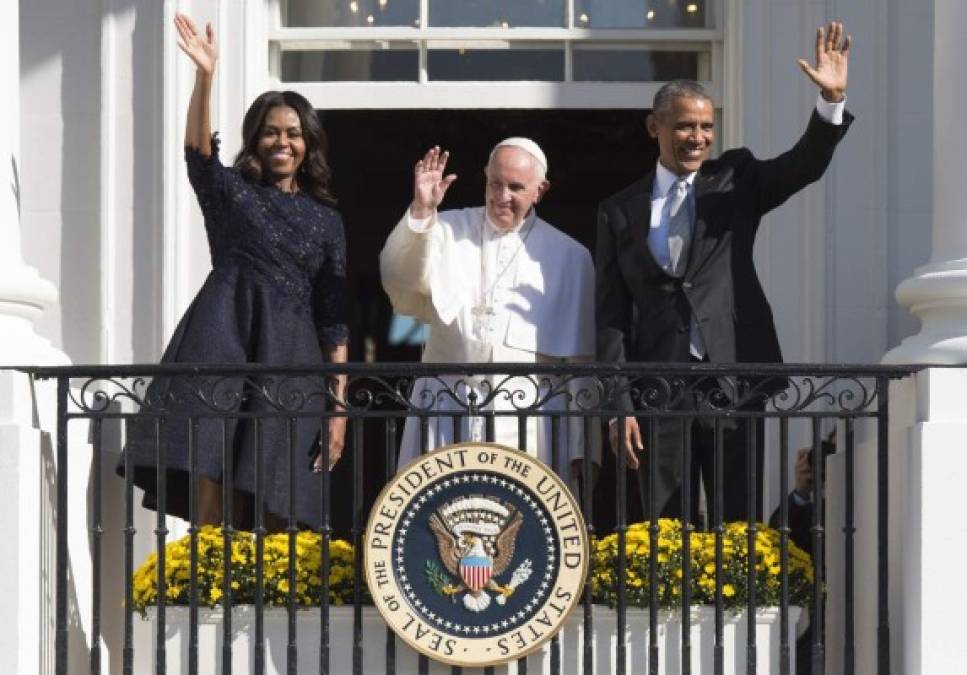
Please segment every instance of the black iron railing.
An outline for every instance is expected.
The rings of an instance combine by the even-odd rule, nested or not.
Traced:
[[[723,672],[724,599],[721,572],[723,562],[724,424],[746,419],[748,546],[753,558],[763,483],[755,456],[763,450],[778,458],[781,579],[781,673],[792,673],[789,621],[789,517],[787,505],[791,425],[805,426],[812,452],[815,503],[821,503],[825,456],[820,450],[824,420],[836,420],[841,427],[839,450],[844,454],[846,493],[843,533],[836,546],[845,561],[843,672],[854,673],[854,577],[855,531],[853,484],[857,422],[872,419],[877,450],[878,672],[889,673],[888,534],[888,381],[910,375],[913,369],[875,366],[682,365],[352,364],[308,369],[249,366],[115,366],[24,369],[35,378],[57,381],[56,588],[56,673],[80,672],[81,664],[68,662],[68,527],[76,527],[68,505],[67,465],[78,460],[79,448],[69,447],[68,424],[90,424],[94,481],[89,514],[93,572],[89,672],[100,673],[103,612],[123,612],[123,673],[133,673],[135,656],[132,575],[135,568],[135,502],[130,453],[125,455],[124,486],[123,566],[116,570],[104,555],[101,468],[104,458],[104,423],[147,424],[156,438],[157,485],[156,548],[158,557],[155,672],[166,673],[165,543],[168,532],[165,435],[167,425],[183,425],[188,453],[187,513],[191,542],[189,603],[188,672],[212,672],[213,664],[198,662],[198,434],[202,425],[222,424],[224,440],[241,419],[255,437],[254,504],[264,504],[263,461],[269,450],[260,443],[262,425],[282,425],[287,433],[290,501],[283,528],[289,535],[287,669],[295,674],[297,653],[295,547],[300,524],[295,514],[293,470],[302,460],[292,439],[301,420],[316,420],[321,446],[326,448],[329,417],[348,417],[345,457],[353,458],[351,536],[356,547],[353,645],[330,644],[329,601],[330,544],[333,534],[330,470],[319,472],[321,573],[319,673],[329,673],[330,649],[352,649],[353,672],[363,672],[362,610],[364,590],[360,541],[366,518],[363,479],[368,461],[378,457],[386,480],[395,473],[402,419],[419,417],[425,449],[429,420],[451,420],[456,441],[465,418],[483,418],[486,439],[493,439],[496,418],[515,418],[524,440],[528,418],[551,418],[551,445],[555,458],[569,418],[582,417],[586,444],[615,417],[623,430],[629,400],[642,424],[648,447],[657,450],[662,440],[656,420],[679,418],[683,467],[691,466],[692,421],[703,418],[714,437],[714,490],[707,496],[708,529],[716,535],[715,673]],[[614,479],[600,477],[597,485],[614,486],[614,531],[617,536],[617,668],[623,674],[626,660],[627,597],[625,544],[628,525],[627,457],[616,454]],[[823,583],[827,545],[824,508],[815,508],[812,528],[813,599],[810,605],[813,673],[825,672]],[[223,673],[232,672],[232,498],[233,454],[226,440],[222,447],[224,480]],[[253,512],[256,557],[254,671],[264,672],[262,549],[267,531],[262,507]],[[653,496],[641,508],[649,523],[650,550],[657,551],[659,508],[654,499],[657,451],[645,454],[650,471],[637,473],[641,493]],[[681,672],[690,673],[690,567],[683,565],[681,584]],[[649,563],[649,643],[645,657],[658,672],[656,555]],[[594,531],[595,478],[589,462],[582,463],[579,496],[589,530]],[[747,672],[756,672],[754,560],[749,562]],[[685,479],[680,494],[684,559],[688,560],[691,524],[697,521],[690,481]],[[584,595],[583,672],[592,673],[592,597],[590,574]],[[106,607],[101,603],[102,576],[121,573],[124,578],[124,608]],[[417,378],[431,378],[440,390],[431,397],[409,397]],[[349,389],[342,401],[331,395],[331,377],[347,374]],[[396,640],[386,631],[387,673],[396,672]],[[551,671],[561,672],[560,646],[555,638],[550,653]],[[778,428],[777,442],[763,444],[761,427]],[[421,656],[420,672],[427,672],[429,662]],[[524,659],[517,672],[527,672]]]

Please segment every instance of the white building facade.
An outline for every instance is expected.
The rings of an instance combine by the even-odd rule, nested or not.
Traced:
[[[815,103],[816,89],[799,71],[796,58],[812,58],[815,27],[835,18],[854,36],[847,107],[858,117],[824,178],[766,217],[756,248],[756,266],[773,307],[785,359],[803,363],[880,363],[967,363],[967,191],[963,167],[967,138],[959,129],[967,97],[958,69],[958,39],[967,29],[967,10],[959,0],[492,0],[72,0],[29,0],[0,9],[5,90],[9,98],[2,135],[9,158],[0,167],[13,190],[0,199],[0,345],[7,365],[155,363],[180,316],[211,267],[201,218],[182,166],[182,124],[195,73],[176,47],[172,19],[177,11],[214,25],[222,50],[214,95],[213,126],[224,135],[223,156],[235,155],[244,110],[264,89],[295,88],[321,110],[354,111],[505,109],[533,111],[645,110],[663,77],[693,77],[707,84],[719,113],[719,147],[749,146],[761,158],[779,154],[797,140]],[[947,484],[967,462],[956,446],[967,431],[967,378],[962,371],[937,370],[897,387],[907,412],[895,415],[894,472],[898,537],[929,530],[931,537],[912,549],[902,543],[892,568],[899,599],[894,608],[894,673],[954,672],[967,650],[949,613],[954,599],[935,564],[957,554],[967,536],[921,526],[959,511]],[[42,490],[41,467],[23,456],[50,441],[42,390],[33,409],[22,401],[32,390],[9,370],[2,375],[0,428],[19,457],[7,458],[19,506],[6,520],[23,550],[13,573],[0,576],[21,590],[3,624],[19,627],[16,672],[41,672],[45,657],[25,648],[44,588],[35,575],[43,542],[22,527]],[[393,222],[375,231],[370,247],[350,251],[350,262],[376,255]],[[857,624],[873,631],[872,603]],[[407,171],[413,157],[386,157]]]
[[[433,26],[433,0],[404,2],[427,27],[366,25],[381,3],[347,0],[345,11],[311,10],[341,4],[260,0],[141,2],[134,0],[64,3],[41,0],[21,7],[22,258],[59,289],[61,298],[37,322],[37,331],[78,363],[154,362],[166,339],[209,268],[204,234],[181,160],[183,120],[194,72],[177,49],[170,21],[177,10],[214,24],[220,40],[221,58],[216,86],[214,127],[223,131],[226,158],[237,150],[241,118],[249,102],[265,88],[299,89],[320,109],[441,109],[474,107],[532,109],[646,109],[659,82],[578,81],[582,50],[665,51],[695,54],[695,75],[709,85],[721,116],[720,147],[748,146],[761,157],[787,150],[803,129],[817,92],[796,67],[796,58],[811,58],[815,27],[834,17],[843,20],[854,37],[848,106],[858,117],[825,179],[768,217],[758,243],[756,264],[775,311],[785,358],[791,362],[874,362],[916,329],[916,322],[892,299],[897,285],[930,259],[932,200],[932,59],[933,3],[831,2],[711,0],[702,4],[707,28],[648,28],[646,4],[645,0],[552,0],[530,3],[454,3],[467,6],[494,5],[494,20],[521,5],[558,8],[529,18],[546,20],[544,26]],[[556,81],[519,81],[513,70],[490,82],[431,81],[434,54],[462,49],[515,52],[559,53],[564,71]],[[367,81],[366,57],[383,52],[413,56],[412,82]],[[351,53],[333,68],[338,82],[281,81],[284,63],[292,79],[306,79],[312,55],[298,59],[297,52]],[[304,14],[283,23],[287,3]],[[596,29],[597,15],[609,14]]]

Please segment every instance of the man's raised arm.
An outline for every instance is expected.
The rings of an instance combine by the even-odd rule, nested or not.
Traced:
[[[456,178],[456,174],[444,175],[449,153],[436,146],[428,151],[414,166],[414,197],[407,211],[391,233],[380,255],[380,272],[383,286],[397,312],[427,320],[430,290],[429,283],[432,252],[432,233],[436,220],[437,209],[450,185]]]

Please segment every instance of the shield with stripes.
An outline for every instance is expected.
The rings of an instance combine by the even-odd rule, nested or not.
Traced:
[[[491,579],[492,571],[492,558],[485,556],[466,556],[460,559],[460,573],[464,582],[471,591],[476,593],[483,589]]]

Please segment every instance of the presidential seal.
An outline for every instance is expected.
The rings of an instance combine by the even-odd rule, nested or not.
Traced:
[[[376,606],[395,633],[417,651],[447,664],[471,667],[495,665],[522,657],[538,648],[561,628],[580,596],[587,574],[589,551],[585,526],[575,499],[553,471],[536,458],[511,448],[489,443],[463,443],[444,447],[410,462],[382,491],[371,512],[366,532],[365,563],[367,581]]]

